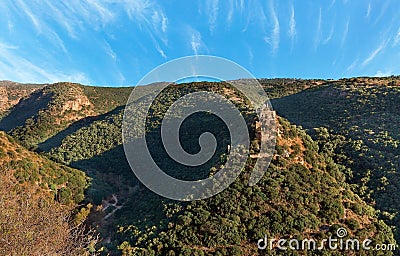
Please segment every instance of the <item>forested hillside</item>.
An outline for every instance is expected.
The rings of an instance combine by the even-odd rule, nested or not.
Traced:
[[[28,148],[47,150],[52,147],[59,144],[59,139],[83,127],[90,125],[93,121],[101,119],[103,115],[117,108],[125,105],[133,87],[118,88],[86,86],[78,84],[65,82],[48,85],[32,84],[21,84],[5,81],[1,81],[0,86],[0,129],[6,131]],[[326,81],[316,80],[286,79],[259,79],[271,99],[295,93],[307,88],[319,86]],[[138,99],[152,92],[156,87],[164,83],[156,83],[151,85],[136,87],[134,97]]]
[[[291,121],[306,128],[320,146],[322,151],[329,154],[338,162],[348,167],[345,172],[348,182],[352,184],[352,188],[370,204],[381,210],[381,216],[397,229],[397,237],[400,238],[399,230],[400,226],[399,212],[400,208],[400,178],[399,174],[400,166],[400,80],[397,76],[389,78],[361,78],[345,79],[333,82],[318,88],[306,90],[297,94],[274,100],[273,105],[277,112]]]
[[[124,108],[132,88],[101,88],[69,83],[60,83],[40,88],[14,105],[0,121],[0,128],[25,146],[40,153],[32,153],[19,146],[25,152],[31,154],[25,168],[13,173],[13,178],[32,187],[39,186],[59,205],[82,203],[73,213],[75,223],[80,223],[89,215],[84,223],[96,229],[103,241],[95,248],[104,255],[288,255],[289,251],[257,251],[257,240],[267,235],[272,238],[312,238],[320,240],[334,234],[339,227],[345,227],[350,236],[361,239],[370,238],[375,243],[394,244],[393,233],[396,229],[396,205],[400,205],[393,195],[388,202],[389,193],[395,193],[398,183],[395,179],[398,161],[398,110],[395,103],[399,99],[396,79],[367,79],[334,81],[290,79],[259,79],[263,86],[279,115],[288,119],[277,117],[278,137],[273,161],[261,181],[251,188],[246,184],[255,159],[249,157],[245,170],[229,188],[209,199],[185,203],[165,199],[151,192],[138,181],[127,163],[123,149],[121,128]],[[216,172],[225,161],[229,135],[222,121],[212,115],[204,114],[194,115],[182,124],[182,145],[189,153],[199,151],[198,136],[205,132],[212,132],[219,139],[216,153],[209,163],[196,170],[176,164],[166,153],[161,144],[160,125],[165,111],[179,98],[191,92],[212,91],[224,95],[231,100],[245,117],[251,139],[251,153],[258,153],[259,143],[255,127],[256,119],[252,108],[242,94],[226,83],[199,82],[184,84],[170,84],[152,104],[146,128],[148,145],[157,164],[169,170],[172,176],[190,180],[204,178]],[[159,84],[136,88],[133,103],[138,106],[138,115],[143,114],[140,108],[150,101],[149,96]],[[351,255],[355,252],[331,251],[292,251],[293,255]],[[49,170],[40,172],[39,158],[50,162]],[[390,251],[382,252],[363,251],[360,255],[391,255]],[[11,159],[7,150],[5,150],[4,159]],[[300,127],[291,124],[301,125],[307,129],[308,134]],[[394,226],[393,231],[385,222]],[[240,80],[231,83],[244,83]]]
[[[87,231],[82,224],[86,216],[74,214],[74,209],[84,198],[84,190],[89,184],[89,180],[83,172],[58,164],[27,150],[14,142],[12,138],[0,131],[0,255],[84,255],[90,251],[90,247],[94,248],[97,241],[96,235]]]
[[[394,241],[389,227],[375,218],[375,210],[366,204],[350,190],[341,171],[342,167],[335,164],[329,157],[318,154],[318,147],[305,132],[291,125],[286,120],[279,118],[277,149],[273,162],[260,182],[251,188],[246,185],[253,161],[249,161],[246,169],[232,185],[221,193],[209,199],[192,202],[184,205],[171,202],[163,202],[164,208],[158,223],[151,225],[142,221],[142,217],[152,217],[151,212],[138,212],[139,216],[128,221],[119,228],[117,236],[118,248],[126,255],[134,254],[141,255],[287,255],[295,252],[281,251],[258,251],[255,245],[257,240],[267,235],[271,237],[287,237],[323,239],[333,234],[339,227],[345,227],[352,235],[361,239],[370,235],[374,241],[387,242]],[[322,255],[340,255],[344,252],[327,251]],[[134,210],[127,207],[119,213],[122,216]],[[303,255],[315,255],[314,251],[302,251]],[[362,252],[366,255],[379,255],[377,252]],[[380,255],[389,255],[390,251]]]

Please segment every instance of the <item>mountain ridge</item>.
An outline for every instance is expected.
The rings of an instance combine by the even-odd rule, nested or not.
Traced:
[[[352,118],[350,114],[333,109],[331,113],[326,111],[337,103],[338,97],[348,100],[346,107],[359,106],[358,98],[341,87],[348,84],[360,89],[378,86],[384,89],[386,84],[397,86],[398,78],[360,78],[336,80],[263,79],[259,81],[275,105],[278,113],[292,122],[279,117],[277,121],[280,131],[274,159],[266,175],[257,187],[248,189],[244,186],[248,171],[222,194],[204,201],[182,204],[159,197],[143,186],[134,175],[126,161],[122,146],[121,128],[124,106],[133,88],[109,88],[85,86],[72,83],[59,83],[41,88],[31,93],[31,97],[24,96],[0,121],[0,127],[11,124],[8,134],[27,147],[54,161],[82,170],[91,180],[90,186],[86,189],[84,203],[94,206],[82,212],[90,212],[87,224],[96,227],[104,241],[99,248],[107,255],[132,254],[183,255],[233,255],[260,254],[254,242],[266,234],[276,236],[312,236],[323,237],[333,233],[338,227],[345,227],[352,234],[364,238],[368,233],[377,242],[393,243],[393,233],[383,220],[391,224],[390,219],[374,209],[374,205],[357,189],[348,174],[362,171],[344,161],[334,152],[329,150],[330,145],[339,139],[334,135],[319,133],[318,137],[308,130],[316,142],[303,131],[300,125],[309,128],[302,120],[293,118],[288,98],[295,97],[295,110],[303,110],[302,115],[307,118],[307,111],[317,111],[319,106],[312,105],[304,106],[300,98],[326,100],[323,111],[330,117],[340,113],[339,118]],[[180,96],[199,90],[211,91],[222,94],[233,101],[245,115],[252,141],[251,151],[257,152],[257,141],[255,120],[247,101],[240,98],[244,96],[225,83],[195,82],[167,87],[151,107],[152,118],[148,128],[150,143],[156,150],[160,141],[156,136],[165,110]],[[191,138],[189,134],[199,134],[206,129],[212,128],[219,132],[216,121],[207,116],[198,116],[199,120],[192,120],[187,123],[185,139],[189,145],[195,145],[197,138]],[[146,103],[154,89],[163,83],[135,88],[132,103],[140,106]],[[222,149],[220,159],[204,170],[206,174],[216,172],[225,153]],[[163,154],[156,151],[157,161],[168,167],[170,163]],[[384,91],[378,91],[374,97],[384,101]],[[18,115],[20,122],[13,122],[19,112],[26,115]],[[186,170],[178,168],[174,172],[183,172]],[[363,181],[359,179],[356,184],[361,186]],[[259,224],[254,224],[254,219],[259,219]],[[349,159],[361,160],[347,155]],[[338,126],[345,119],[334,124]],[[308,255],[315,255],[310,252],[303,252]],[[200,120],[203,125],[195,125]],[[251,167],[251,157],[247,168]],[[369,188],[374,188],[372,180]],[[290,224],[286,228],[283,223]],[[118,202],[113,201],[117,196]]]

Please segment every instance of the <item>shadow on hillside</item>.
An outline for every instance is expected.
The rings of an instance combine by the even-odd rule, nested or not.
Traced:
[[[175,161],[166,151],[162,140],[160,127],[146,133],[146,145],[153,161],[158,167],[172,177],[183,180],[198,180],[207,178],[212,168],[220,165],[229,143],[229,131],[223,121],[214,116],[201,113],[193,115],[185,120],[180,127],[180,134],[181,144],[185,151],[191,154],[196,154],[200,151],[199,138],[204,132],[209,132],[215,135],[217,141],[215,151],[208,161],[200,166],[192,166],[183,164]],[[88,196],[94,200],[97,205],[102,200],[121,190],[138,185],[138,181],[127,162],[124,150],[123,145],[114,145],[112,149],[86,159],[79,160],[71,163],[70,166],[85,171],[92,179],[92,185],[88,192]],[[142,169],[149,169],[148,165],[146,152],[136,146],[141,143],[137,140],[135,146],[130,149],[136,153],[131,156],[130,160]],[[81,123],[75,123],[65,130],[69,132],[61,132],[46,143],[60,143],[67,133],[71,133],[81,125]],[[80,144],[80,148],[75,149],[75,152],[89,150]],[[123,108],[120,107],[107,114],[107,118],[112,113],[117,113]],[[76,140],[85,140],[89,138],[77,136]],[[86,143],[101,143],[91,140]],[[43,149],[43,144],[38,146]],[[93,150],[92,155],[97,153]]]
[[[61,131],[52,137],[43,142],[39,144],[38,145],[38,150],[39,152],[44,151],[48,152],[49,151],[53,148],[60,146],[62,142],[67,136],[76,132],[80,129],[84,127],[89,127],[93,122],[104,119],[105,118],[109,115],[115,114],[116,113],[124,109],[124,106],[120,106],[109,112],[101,115],[95,116],[86,117],[80,120],[75,122],[70,125],[65,129]]]
[[[400,122],[398,117],[400,113],[398,105],[400,92],[393,88],[377,85],[370,87],[363,85],[351,85],[332,86],[306,90],[299,93],[277,99],[271,100],[273,107],[279,115],[286,118],[293,124],[300,125],[304,128],[309,129],[308,133],[315,139],[314,128],[325,127],[331,132],[320,142],[322,146],[333,150],[333,159],[351,169],[351,174],[346,176],[348,183],[357,185],[356,192],[362,195],[363,199],[381,211],[397,217],[393,218],[381,217],[390,225],[396,226],[396,241],[400,240],[399,226],[400,198],[396,196],[400,192],[399,155],[400,151],[398,146],[400,141],[399,130]],[[335,137],[336,133],[343,137]]]
[[[114,148],[101,154],[88,159],[77,161],[70,164],[71,167],[79,169],[83,171],[92,179],[90,187],[87,192],[87,196],[96,204],[100,204],[102,199],[104,199],[114,194],[126,193],[129,189],[131,187],[138,185],[138,181],[131,169],[126,159],[122,144]]]
[[[147,188],[139,181],[131,169],[126,159],[124,150],[122,145],[119,145],[114,148],[100,155],[95,156],[89,159],[78,161],[71,163],[72,167],[77,168],[83,171],[92,179],[86,193],[87,200],[92,202],[96,205],[102,204],[102,200],[109,198],[113,195],[117,195],[119,204],[123,207],[115,213],[113,221],[107,224],[102,221],[100,232],[104,232],[104,236],[108,236],[113,233],[116,225],[135,225],[145,232],[144,226],[159,226],[162,220],[167,221],[164,212],[166,202],[175,203],[177,202],[158,195]]]
[[[13,129],[18,126],[24,125],[27,119],[33,117],[37,116],[38,112],[42,109],[46,107],[51,100],[52,94],[50,93],[45,93],[41,90],[34,92],[27,98],[21,99],[18,104],[13,107],[10,111],[4,118],[0,120],[0,130],[9,131]]]

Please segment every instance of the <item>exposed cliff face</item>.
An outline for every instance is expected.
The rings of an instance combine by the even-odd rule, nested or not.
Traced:
[[[66,113],[64,112],[70,110],[73,111],[79,111],[87,107],[91,107],[92,105],[91,103],[86,96],[83,95],[72,100],[67,101],[62,107],[62,112],[60,113]]]
[[[70,83],[56,83],[58,84],[49,85],[39,90],[34,92],[27,97],[20,100],[0,122],[0,129],[4,129],[17,138],[26,146],[34,145],[39,142],[42,142],[68,127],[75,122],[87,117],[96,115],[93,105],[83,91],[82,85]]]
[[[94,110],[94,106],[85,94],[81,85],[69,83],[59,83],[46,87],[45,90],[51,92],[53,95],[51,100],[45,111],[50,116],[54,117],[54,121],[56,125],[68,124],[79,120],[86,117],[96,115]]]

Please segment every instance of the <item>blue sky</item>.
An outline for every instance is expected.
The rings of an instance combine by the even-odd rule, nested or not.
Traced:
[[[358,76],[400,75],[400,0],[334,0],[322,1],[234,0],[206,1],[100,0],[39,1],[3,0],[0,4],[0,80],[11,80],[21,82],[46,82],[71,81],[85,84],[118,86],[135,84],[148,72],[159,65],[175,58],[196,54],[208,54],[226,58],[238,63],[260,78],[282,77],[305,78],[335,78]]]

